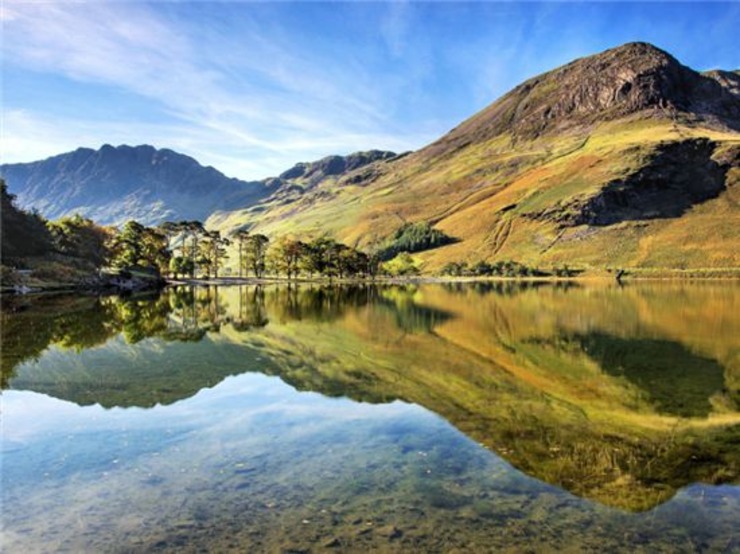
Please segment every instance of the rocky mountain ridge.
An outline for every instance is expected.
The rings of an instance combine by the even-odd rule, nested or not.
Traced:
[[[478,141],[509,133],[519,139],[533,139],[546,133],[560,133],[577,128],[640,114],[648,117],[701,123],[724,130],[740,130],[739,75],[735,72],[716,70],[702,74],[683,65],[668,53],[650,44],[637,42],[623,45],[593,56],[582,58],[526,81],[425,149],[428,153],[436,155],[444,151],[459,147],[473,140]]]
[[[395,153],[378,151],[360,152],[344,156],[330,156],[315,162],[300,163],[279,176],[256,181],[245,181],[227,177],[212,167],[204,167],[192,158],[169,149],[157,149],[150,145],[130,146],[103,145],[99,150],[83,148],[36,162],[2,165],[0,171],[21,207],[37,210],[49,219],[79,213],[102,224],[119,225],[132,218],[149,225],[168,220],[204,220],[215,211],[255,204],[275,194],[287,194],[290,190],[310,188],[323,181],[363,167],[377,160],[394,158]]]

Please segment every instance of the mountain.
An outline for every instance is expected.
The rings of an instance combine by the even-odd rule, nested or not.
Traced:
[[[245,225],[250,227],[261,213],[275,213],[294,210],[300,206],[310,209],[315,199],[327,199],[338,192],[340,188],[357,183],[361,184],[378,176],[389,162],[403,158],[406,154],[398,154],[389,151],[371,150],[363,152],[358,152],[345,156],[331,155],[314,162],[300,162],[274,178],[264,179],[266,184],[275,188],[272,194],[253,204],[244,206],[237,210],[224,210],[213,213],[209,219],[208,227],[225,227],[231,230]],[[289,216],[285,224],[290,225]],[[319,228],[318,234],[323,234]]]
[[[146,224],[157,223],[166,219],[201,219],[214,210],[256,201],[271,191],[261,182],[245,182],[227,177],[212,167],[203,167],[194,159],[167,149],[156,149],[150,145],[116,147],[105,145],[98,150],[83,148],[36,162],[2,165],[0,171],[22,207],[35,208],[50,220],[78,212],[103,224],[120,224],[129,219],[136,219]]]
[[[0,171],[21,207],[37,209],[49,219],[79,213],[103,224],[120,224],[130,219],[135,219],[145,224],[154,224],[167,220],[205,220],[213,211],[255,204],[275,193],[285,197],[295,186],[300,190],[377,160],[395,157],[393,153],[376,151],[340,156],[331,156],[315,162],[298,164],[279,177],[247,182],[227,177],[212,167],[204,167],[192,158],[167,149],[156,149],[150,145],[116,147],[105,145],[98,150],[82,148],[41,161],[0,166]]]
[[[736,72],[717,70],[700,73],[681,64],[673,56],[647,43],[631,43],[576,61],[526,81],[430,145],[407,155],[378,161],[275,202],[233,212],[216,212],[207,223],[222,230],[247,225],[269,235],[293,232],[308,235],[330,232],[342,242],[372,250],[380,248],[404,223],[427,222],[454,239],[447,245],[416,254],[426,271],[436,271],[447,262],[515,259],[531,266],[576,265],[584,268],[623,267],[662,268],[740,268],[737,245],[740,237],[740,75]]]

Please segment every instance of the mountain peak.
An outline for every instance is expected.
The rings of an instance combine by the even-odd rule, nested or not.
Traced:
[[[713,75],[704,75],[684,66],[670,54],[649,43],[632,42],[575,61],[530,79],[516,87],[494,103],[465,122],[428,148],[432,155],[508,133],[517,138],[531,139],[544,134],[580,127],[587,128],[594,124],[642,113],[649,117],[680,118],[690,121],[699,121],[710,126],[740,130],[740,99],[737,94],[737,79],[735,73],[718,71]]]
[[[598,55],[603,55],[608,53],[619,54],[643,56],[661,57],[678,63],[672,55],[656,46],[651,43],[640,41],[635,41],[633,42],[629,42],[613,48],[609,49]]]

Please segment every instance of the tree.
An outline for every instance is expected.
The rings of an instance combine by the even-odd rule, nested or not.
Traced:
[[[182,246],[183,256],[189,259],[191,263],[189,265],[191,271],[190,274],[191,279],[195,277],[195,270],[198,260],[200,239],[206,232],[201,222],[196,220],[190,221],[181,221],[177,223],[182,233]],[[189,238],[190,244],[189,249],[187,243]]]
[[[443,275],[458,276],[462,276],[468,274],[468,270],[469,271],[467,262],[449,262],[443,267],[442,272]]]
[[[283,237],[276,243],[271,252],[272,262],[277,274],[284,273],[289,280],[298,274],[299,264],[307,249],[306,245],[300,241],[287,237]]]
[[[384,270],[393,276],[403,276],[418,275],[420,271],[412,257],[408,252],[402,252],[393,259],[383,264]]]
[[[183,256],[179,255],[171,258],[169,266],[170,271],[174,276],[176,278],[181,275],[187,275],[192,274],[194,264],[192,260]]]
[[[250,235],[249,231],[245,228],[240,228],[233,232],[232,236],[236,239],[238,247],[238,274],[240,278],[244,276],[245,265],[244,256],[244,252]]]
[[[360,267],[361,263],[358,251],[343,244],[339,244],[336,248],[336,252],[335,256],[337,273],[340,280],[346,276],[355,275],[360,272]]]
[[[46,221],[36,212],[27,212],[16,207],[15,202],[15,196],[9,193],[4,179],[0,178],[0,253],[2,257],[2,263],[9,263],[24,257],[44,255],[52,250],[52,238],[46,226]]]
[[[381,272],[382,261],[377,254],[371,254],[368,256],[365,274],[373,279]]]
[[[392,259],[398,254],[405,251],[411,253],[418,252],[434,248],[455,242],[454,238],[447,235],[443,232],[434,228],[427,222],[417,222],[413,223],[407,222],[402,225],[384,244],[378,252],[379,257],[384,261]]]
[[[108,262],[110,251],[109,244],[113,231],[97,225],[91,220],[78,215],[70,217],[65,217],[53,222],[48,222],[47,224],[55,250],[62,254],[80,259],[90,263],[95,267],[100,268]]]
[[[259,234],[254,234],[249,236],[246,242],[244,253],[244,262],[248,268],[252,270],[256,278],[261,278],[265,272],[266,266],[266,256],[269,240],[265,235]]]
[[[316,239],[307,244],[304,253],[303,267],[311,276],[315,273],[332,276],[334,267],[334,259],[337,243],[332,239],[324,236]]]
[[[493,266],[489,263],[485,261],[481,260],[473,265],[470,270],[474,275],[479,276],[488,276],[493,274]]]
[[[340,278],[360,274],[368,274],[370,270],[370,258],[358,250],[327,237],[322,237],[312,241],[305,246],[301,267],[311,275],[315,273],[331,278],[336,276]],[[378,269],[376,264],[374,269]]]
[[[184,230],[178,222],[165,221],[156,227],[157,231],[166,237],[167,247],[170,252],[170,272],[175,274],[176,278],[181,271],[176,272],[173,270],[173,262],[176,258],[187,259],[186,252],[186,248],[184,238]],[[174,263],[177,268],[182,270],[184,266],[182,261]],[[176,257],[176,251],[179,238],[179,245],[180,255]]]
[[[135,221],[131,220],[125,224],[122,230],[111,242],[111,249],[113,253],[112,264],[118,267],[125,268],[144,267],[154,269],[160,274],[168,269],[171,256],[168,246],[168,238],[158,230],[146,227]]]
[[[200,247],[200,255],[197,261],[199,265],[205,268],[208,277],[213,270],[214,278],[218,279],[218,272],[220,267],[223,263],[224,259],[228,257],[225,247],[230,244],[229,240],[221,236],[219,231],[206,232],[202,236]]]
[[[124,267],[124,268],[136,266],[143,257],[143,242],[144,226],[135,221],[131,220],[126,223],[120,233],[114,237],[111,246],[113,253],[113,264],[118,267]]]

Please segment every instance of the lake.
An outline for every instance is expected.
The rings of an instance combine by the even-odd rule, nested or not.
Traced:
[[[159,294],[131,296],[40,295],[2,298],[2,550],[9,552],[490,552],[511,551],[740,552],[740,287],[736,284],[638,284],[624,287],[502,283],[389,286],[241,286],[168,289]]]

